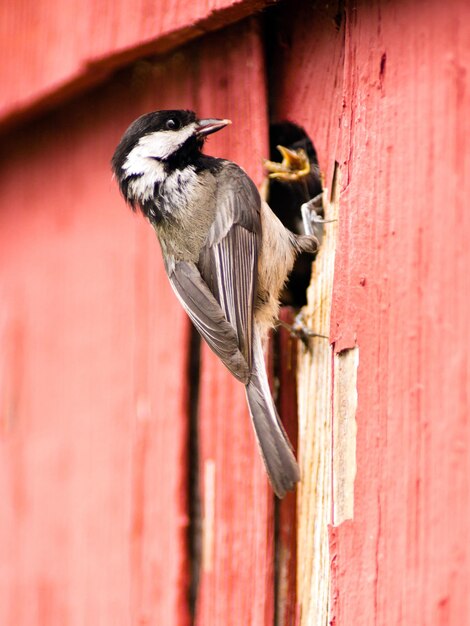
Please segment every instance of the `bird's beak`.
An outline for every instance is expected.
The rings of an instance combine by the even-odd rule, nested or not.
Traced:
[[[311,165],[308,157],[306,153],[303,149],[292,150],[280,145],[276,146],[283,158],[282,163],[265,160],[264,166],[269,174],[269,178],[279,179],[285,182],[293,181],[297,181],[310,173],[311,169]]]
[[[220,130],[231,123],[231,120],[227,119],[219,119],[209,118],[196,121],[196,132],[197,136],[202,137],[209,135]]]

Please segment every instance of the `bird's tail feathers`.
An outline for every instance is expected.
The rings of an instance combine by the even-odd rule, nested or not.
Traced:
[[[246,394],[256,436],[271,484],[277,496],[282,499],[287,491],[293,490],[300,478],[299,469],[290,443],[281,422],[273,402],[267,377],[260,335],[255,325],[253,336],[253,366],[250,381],[246,387]]]

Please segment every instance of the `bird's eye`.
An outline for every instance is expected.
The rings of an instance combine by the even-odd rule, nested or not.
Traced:
[[[175,130],[179,129],[180,125],[180,122],[176,119],[170,119],[166,121],[165,125],[166,129],[171,130]]]

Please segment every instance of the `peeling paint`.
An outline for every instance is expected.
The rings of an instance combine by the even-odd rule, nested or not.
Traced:
[[[356,415],[358,398],[357,393],[357,371],[359,363],[359,348],[355,347],[334,355],[333,413],[333,525],[338,525],[348,519],[352,519],[354,514],[354,482],[356,474],[356,436],[357,432]]]

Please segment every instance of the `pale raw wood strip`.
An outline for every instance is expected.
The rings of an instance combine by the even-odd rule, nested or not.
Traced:
[[[322,626],[328,622],[328,613],[330,589],[330,561],[328,527],[331,521],[332,441],[332,349],[327,339],[318,337],[310,339],[310,350],[299,347],[298,393],[299,405],[299,456],[301,471],[301,482],[298,494],[298,601],[301,613],[301,626]],[[337,222],[325,224],[322,244],[313,267],[312,280],[308,293],[308,304],[306,308],[306,318],[308,325],[314,332],[329,336],[330,315],[334,273]],[[333,202],[326,202],[326,219],[338,219],[337,175],[333,181]]]

